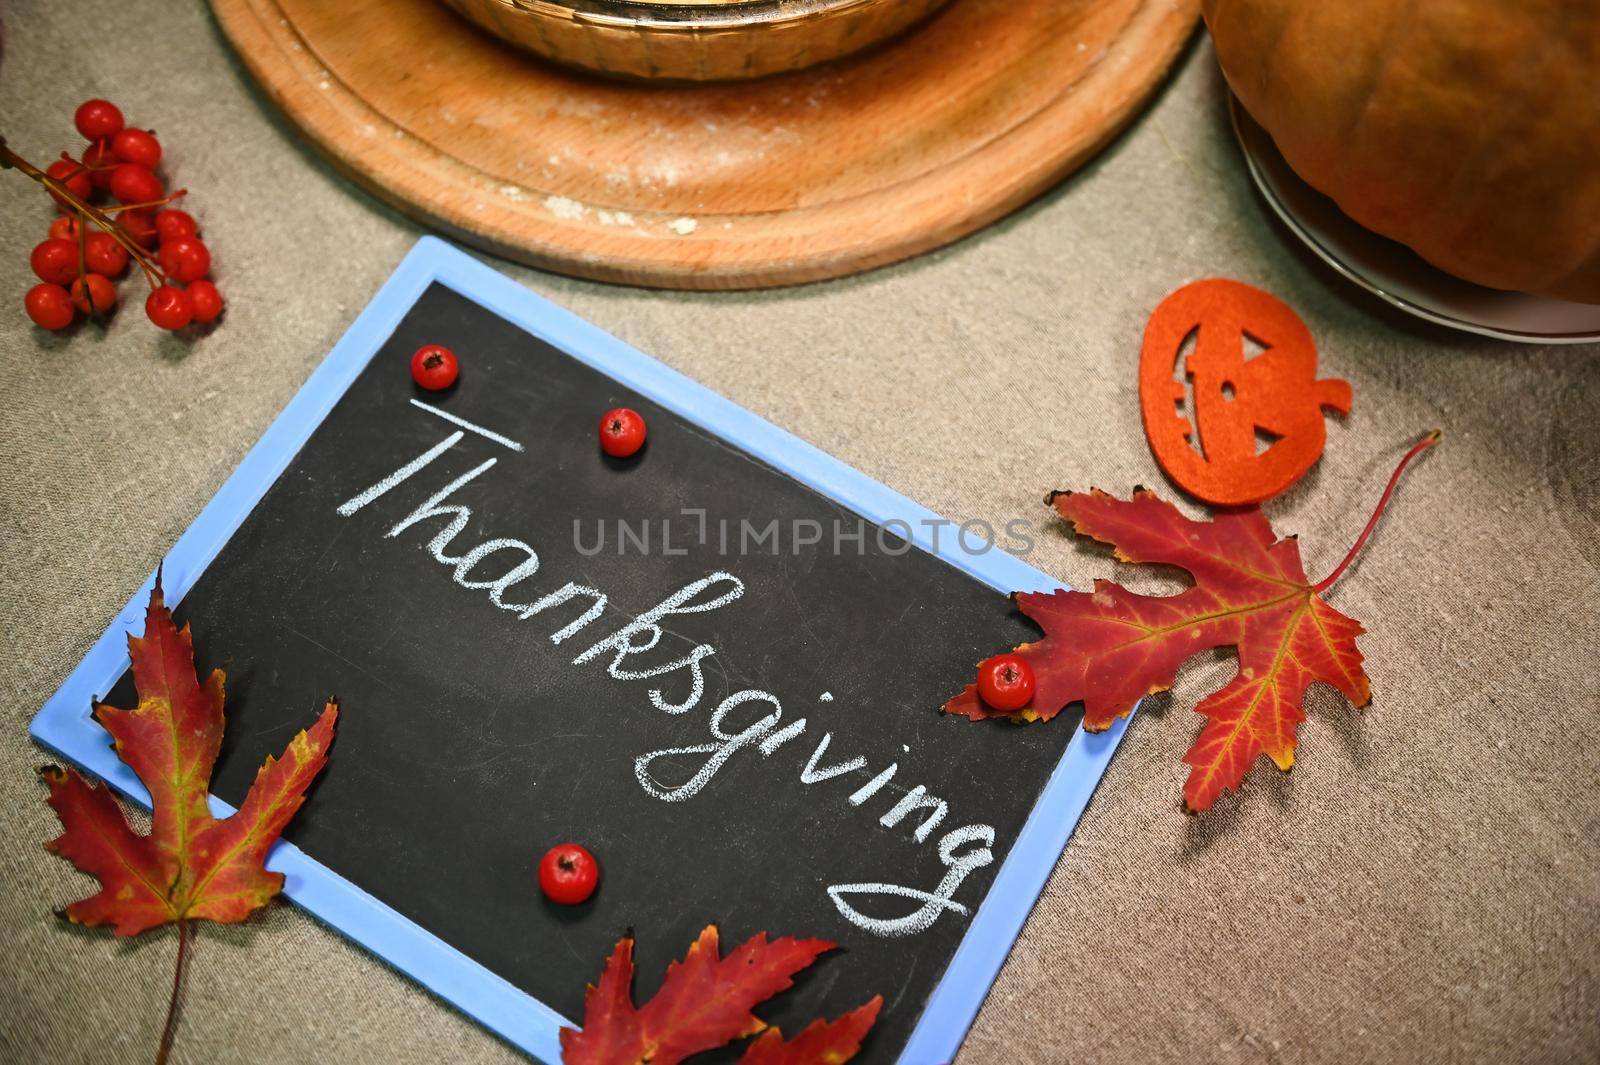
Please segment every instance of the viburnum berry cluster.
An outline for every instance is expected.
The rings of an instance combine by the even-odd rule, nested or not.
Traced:
[[[46,187],[60,214],[50,225],[47,238],[32,250],[31,267],[40,280],[25,296],[26,313],[35,324],[54,331],[69,327],[79,315],[102,316],[116,306],[117,294],[113,281],[135,262],[151,288],[144,309],[157,328],[178,332],[193,323],[211,323],[221,315],[224,301],[210,277],[211,255],[191,214],[170,205],[187,193],[183,188],[169,193],[158,171],[163,149],[153,132],[126,126],[122,111],[110,101],[92,99],[77,107],[75,128],[88,142],[78,158],[66,152],[42,171],[10,150],[0,137],[0,167],[15,168]]]

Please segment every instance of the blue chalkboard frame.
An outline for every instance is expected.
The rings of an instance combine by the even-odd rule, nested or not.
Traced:
[[[440,239],[423,237],[171,550],[164,560],[164,583],[169,602],[180,601],[429,285],[441,283],[881,525],[890,518],[912,523],[915,543],[1000,591],[1049,591],[1061,583],[1001,549],[974,555],[930,542],[926,521],[937,515],[530,291]],[[932,1065],[952,1059],[1127,728],[1126,719],[1104,733],[1076,732],[1000,869],[899,1059],[905,1065]],[[285,894],[297,904],[526,1052],[552,1065],[560,1063],[559,1030],[566,1022],[560,1015],[314,860],[286,841],[273,849],[267,867],[286,875]],[[150,576],[32,721],[32,738],[148,809],[150,796],[129,768],[114,755],[107,735],[89,715],[93,700],[110,689],[130,665],[125,636],[139,631],[155,574]],[[574,973],[574,979],[593,980],[603,959],[595,958],[595,972]],[[211,799],[217,816],[232,814],[230,805]]]

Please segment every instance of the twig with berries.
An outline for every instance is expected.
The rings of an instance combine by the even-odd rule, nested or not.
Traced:
[[[45,329],[60,330],[73,324],[79,312],[97,318],[114,308],[118,297],[112,279],[122,275],[130,261],[137,265],[151,289],[144,306],[148,317],[160,328],[178,332],[194,322],[211,323],[223,312],[223,298],[209,278],[211,258],[192,215],[169,205],[186,194],[184,188],[168,193],[157,171],[163,150],[153,132],[126,127],[121,110],[106,100],[89,100],[76,109],[75,126],[89,143],[78,159],[65,152],[43,171],[11,150],[0,136],[0,169],[14,169],[45,187],[62,215],[50,225],[48,238],[33,249],[30,266],[41,281],[26,293],[25,308],[31,320]],[[103,192],[117,202],[96,204]]]

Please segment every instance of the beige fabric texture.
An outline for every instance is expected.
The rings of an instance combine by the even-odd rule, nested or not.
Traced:
[[[1310,574],[1326,574],[1355,537],[1404,446],[1435,425],[1446,440],[1415,467],[1359,563],[1330,594],[1334,605],[1361,620],[1375,700],[1364,714],[1315,687],[1291,775],[1261,762],[1240,792],[1200,818],[1179,812],[1183,753],[1200,724],[1189,708],[1230,673],[1230,655],[1199,659],[1136,720],[964,1044],[959,1063],[1566,1063],[1600,1059],[1600,349],[1521,347],[1434,330],[1384,309],[1302,253],[1254,196],[1229,131],[1211,49],[1199,40],[1152,109],[1097,161],[1019,214],[950,249],[854,279],[758,294],[672,294],[592,284],[496,262],[514,278],[934,510],[958,519],[1049,518],[1040,500],[1052,488],[1167,486],[1146,450],[1137,413],[1136,354],[1144,318],[1167,292],[1193,278],[1222,274],[1266,287],[1298,309],[1320,342],[1323,373],[1352,381],[1354,412],[1332,424],[1322,464],[1266,511],[1281,533],[1298,533]],[[164,134],[171,173],[190,189],[231,304],[224,326],[192,345],[157,333],[134,306],[107,329],[46,336],[22,318],[27,254],[51,217],[43,197],[16,174],[0,174],[1,312],[0,563],[0,1058],[7,1062],[148,1061],[158,1039],[176,940],[170,929],[130,942],[60,924],[51,913],[92,886],[40,845],[57,831],[31,768],[47,759],[26,737],[27,724],[423,231],[333,174],[253,88],[202,4],[189,0],[7,4],[0,104],[9,143],[37,160],[76,144],[70,114],[79,100],[103,94]],[[174,1062],[502,1063],[519,1053],[288,904],[239,926],[199,930]],[[1171,588],[1056,530],[1031,561],[1074,586],[1108,575],[1145,589]]]

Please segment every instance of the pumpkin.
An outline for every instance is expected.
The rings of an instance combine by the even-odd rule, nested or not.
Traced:
[[[1600,0],[1203,0],[1203,11],[1224,75],[1243,106],[1273,138],[1291,168],[1360,224],[1407,245],[1437,267],[1480,285],[1600,304]]]

